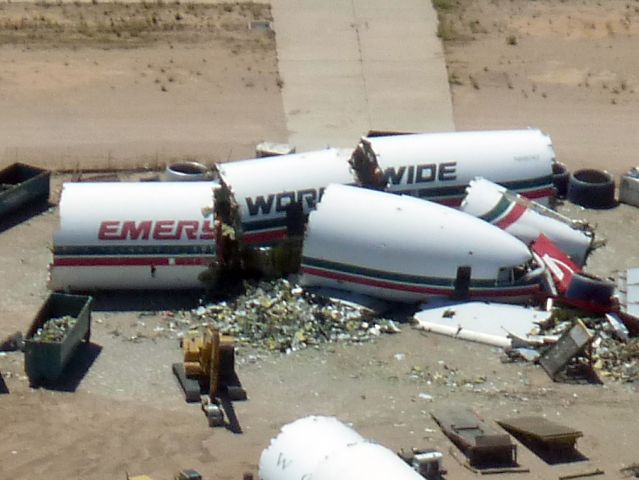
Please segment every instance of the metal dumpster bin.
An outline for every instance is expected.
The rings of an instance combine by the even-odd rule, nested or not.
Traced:
[[[89,343],[91,332],[91,311],[92,297],[88,296],[51,293],[38,312],[27,333],[25,340],[25,371],[33,386],[43,382],[55,382],[61,375],[65,367],[82,340]],[[66,332],[63,338],[58,341],[45,341],[34,338],[38,330],[51,318],[69,316],[76,319],[75,323]]]
[[[50,190],[50,171],[43,169],[20,163],[15,163],[0,171],[0,217],[12,212],[31,202],[48,199]]]

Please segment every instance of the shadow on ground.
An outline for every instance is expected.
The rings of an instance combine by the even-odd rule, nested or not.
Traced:
[[[553,449],[532,440],[522,435],[511,432],[512,435],[523,445],[545,462],[550,465],[566,464],[580,462],[589,460],[590,459],[574,448]]]
[[[0,395],[9,393],[9,390],[5,382],[1,372],[0,373]]]
[[[61,376],[54,382],[45,382],[47,381],[38,382],[37,386],[49,390],[72,393],[76,391],[81,382],[102,351],[102,346],[89,342],[81,342],[66,366]]]
[[[1,218],[0,221],[0,233],[7,231],[29,220],[34,217],[40,215],[56,205],[54,205],[43,199],[43,201],[35,202],[24,207],[13,213]]]
[[[584,363],[575,363],[569,365],[555,375],[554,381],[560,383],[584,385],[588,384],[593,385],[603,385],[603,382],[594,368],[590,364]]]
[[[110,291],[87,293],[93,296],[92,310],[100,312],[117,312],[134,311],[151,312],[167,310],[185,310],[196,308],[200,304],[199,301],[203,294],[202,290],[184,291],[174,290],[172,291]]]

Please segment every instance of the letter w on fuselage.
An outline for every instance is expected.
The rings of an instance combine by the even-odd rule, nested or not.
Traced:
[[[271,214],[274,208],[276,213],[286,213],[288,209],[293,203],[300,203],[306,212],[315,207],[316,203],[320,200],[325,188],[314,189],[310,188],[296,191],[287,191],[274,194],[269,194],[266,196],[260,195],[253,197],[245,197],[248,212],[250,216],[265,215]]]

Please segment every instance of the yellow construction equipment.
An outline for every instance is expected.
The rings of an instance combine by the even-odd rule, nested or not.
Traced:
[[[208,384],[208,394],[212,399],[217,398],[221,380],[231,380],[235,375],[234,357],[235,347],[234,337],[227,335],[222,335],[215,329],[208,327],[204,334],[185,337],[182,342],[182,347],[184,355],[184,368],[186,377],[199,380],[200,385]],[[223,386],[229,386],[225,382]]]
[[[187,402],[201,401],[203,409],[207,415],[211,426],[222,425],[224,420],[223,414],[219,406],[219,399],[224,396],[226,400],[246,400],[246,393],[240,383],[235,370],[235,342],[234,337],[222,334],[212,327],[208,327],[202,334],[197,333],[184,337],[181,342],[184,357],[184,361],[173,365],[173,370],[184,391]],[[202,392],[206,392],[202,398]]]

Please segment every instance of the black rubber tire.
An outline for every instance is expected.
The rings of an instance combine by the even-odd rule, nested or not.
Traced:
[[[552,165],[553,180],[553,184],[557,192],[556,194],[557,198],[561,198],[562,199],[566,198],[567,193],[568,189],[568,185],[570,174],[565,164],[558,162],[554,162]]]
[[[575,204],[588,208],[597,209],[605,209],[614,207],[616,205],[615,198],[615,181],[613,176],[609,173],[604,171],[593,169],[584,169],[573,172],[570,176],[568,186],[567,196],[568,200]]]
[[[609,282],[582,274],[574,273],[565,295],[569,299],[578,300],[596,304],[602,306],[606,306],[610,305],[612,296],[614,293],[615,285]]]
[[[166,181],[205,181],[209,179],[209,171],[208,167],[198,162],[190,161],[168,164],[164,175]]]

